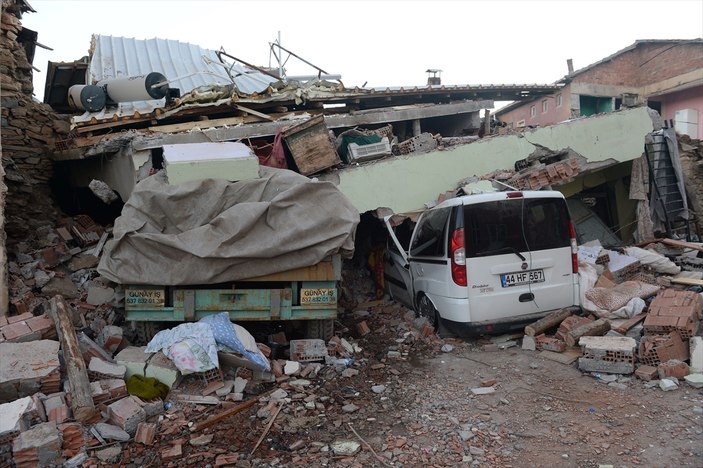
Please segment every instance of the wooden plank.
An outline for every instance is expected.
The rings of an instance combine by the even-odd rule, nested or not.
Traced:
[[[564,339],[567,345],[573,347],[578,343],[580,337],[585,336],[602,336],[610,330],[611,326],[609,321],[605,319],[599,319],[594,321],[574,329],[567,333]]]
[[[691,278],[681,277],[673,277],[675,278],[671,278],[671,282],[676,284],[689,285],[696,285],[703,286],[703,280]]]
[[[51,302],[50,313],[55,325],[63,353],[64,360],[71,396],[71,404],[74,417],[82,423],[94,422],[100,415],[94,404],[90,383],[87,372],[87,368],[79,347],[77,337],[68,310],[68,305],[61,295],[56,295]]]
[[[236,117],[232,117],[202,121],[196,121],[173,124],[151,126],[147,129],[154,132],[170,133],[187,132],[197,127],[198,128],[203,129],[216,127],[234,125],[238,125],[247,122],[247,117],[237,116]]]
[[[540,334],[549,329],[558,325],[568,317],[572,315],[573,312],[571,308],[565,308],[554,312],[531,324],[525,327],[524,334],[528,336],[535,336]]]
[[[244,106],[237,104],[232,104],[233,107],[239,110],[266,120],[272,121],[276,120],[274,118],[267,114],[259,112]]]
[[[213,425],[220,421],[243,411],[255,405],[259,400],[259,399],[272,393],[276,389],[274,389],[260,395],[253,399],[227,410],[217,415],[215,415],[201,422],[196,424],[191,428],[191,432],[196,432]]]
[[[697,244],[671,239],[666,238],[659,241],[664,244],[685,249],[691,249],[696,250],[703,253],[703,246]]]
[[[636,315],[624,322],[615,329],[615,331],[621,334],[625,334],[629,330],[636,325],[646,317],[647,312]]]

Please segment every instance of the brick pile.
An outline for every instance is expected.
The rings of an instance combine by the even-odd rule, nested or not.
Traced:
[[[515,187],[520,190],[537,190],[554,185],[560,185],[571,181],[579,173],[580,167],[579,161],[575,158],[565,160],[549,164],[538,164],[524,169],[516,174],[508,181],[508,185]]]

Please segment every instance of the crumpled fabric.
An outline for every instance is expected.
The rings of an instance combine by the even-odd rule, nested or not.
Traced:
[[[653,285],[638,281],[627,281],[610,288],[595,287],[586,291],[584,297],[590,302],[581,306],[590,311],[599,317],[611,319],[618,318],[630,318],[643,310],[645,305],[643,299],[654,295],[660,290],[659,286]],[[590,306],[593,310],[589,309]]]
[[[206,324],[210,326],[219,350],[226,352],[233,352],[241,355],[265,371],[270,371],[270,363],[257,346],[254,338],[247,330],[240,326],[231,322],[227,311],[203,317],[198,323]]]
[[[665,256],[653,251],[632,246],[625,248],[625,251],[629,256],[637,258],[641,264],[646,265],[653,269],[656,272],[664,274],[677,274],[681,272],[681,268]]]
[[[150,353],[162,351],[175,365],[183,375],[211,370],[219,367],[216,342],[210,324],[197,322],[181,324],[172,329],[159,331],[147,345],[146,352]]]

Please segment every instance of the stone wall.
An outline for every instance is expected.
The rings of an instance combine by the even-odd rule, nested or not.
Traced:
[[[68,119],[57,114],[48,106],[33,99],[32,66],[27,57],[24,46],[17,39],[23,29],[20,20],[22,13],[31,11],[29,6],[21,0],[2,0],[0,36],[0,80],[2,163],[5,173],[4,181],[7,188],[4,216],[7,244],[12,245],[32,238],[32,234],[39,226],[55,223],[59,213],[48,185],[53,173],[53,165],[48,155],[53,151],[55,140],[65,138],[69,128]]]

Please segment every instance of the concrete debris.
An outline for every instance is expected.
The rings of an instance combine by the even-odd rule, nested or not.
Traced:
[[[102,201],[107,205],[109,205],[114,202],[118,200],[118,195],[110,188],[108,184],[100,180],[93,179],[88,186],[93,193]]]
[[[351,456],[355,454],[360,450],[361,446],[358,442],[354,441],[346,440],[339,440],[333,442],[330,446],[333,453],[337,456]]]
[[[688,374],[690,375],[686,375],[683,379],[691,386],[695,388],[703,388],[703,374]]]

